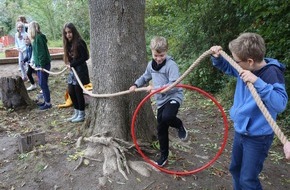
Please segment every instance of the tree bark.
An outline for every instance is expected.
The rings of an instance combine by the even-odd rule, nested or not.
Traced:
[[[134,82],[145,70],[147,64],[146,57],[146,48],[144,28],[145,0],[89,0],[91,32],[90,47],[91,52],[92,68],[91,77],[94,88],[94,93],[105,94],[113,93],[127,90]],[[88,117],[84,126],[88,127],[88,132],[90,135],[109,131],[113,137],[117,137],[126,140],[131,140],[130,129],[131,121],[133,113],[138,104],[146,94],[138,92],[136,93],[110,98],[96,98],[91,101]],[[144,107],[143,111],[138,116],[138,120],[136,123],[136,128],[137,138],[147,141],[153,139],[156,122],[150,102],[148,102]]]
[[[21,77],[17,76],[18,77],[1,77],[0,80],[0,99],[2,100],[3,106],[7,108],[11,108],[15,109],[29,106],[33,105],[33,102],[29,97],[23,81]]]

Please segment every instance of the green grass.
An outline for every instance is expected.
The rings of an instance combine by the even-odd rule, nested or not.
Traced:
[[[0,58],[5,58],[5,53],[4,52],[0,52]]]
[[[62,47],[63,43],[62,40],[57,40],[55,41],[48,41],[48,46],[51,47]]]

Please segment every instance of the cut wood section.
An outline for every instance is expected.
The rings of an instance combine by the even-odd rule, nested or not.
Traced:
[[[26,88],[22,79],[19,75],[15,77],[1,77],[0,80],[0,99],[2,102],[4,107],[7,108],[11,108],[15,109],[23,107],[31,106],[33,105],[33,101],[29,98]]]
[[[5,58],[1,58],[0,60],[0,64],[11,64],[18,63],[18,51],[15,49],[6,49],[5,52]],[[52,60],[62,60],[63,58],[63,48],[49,48],[50,55]]]

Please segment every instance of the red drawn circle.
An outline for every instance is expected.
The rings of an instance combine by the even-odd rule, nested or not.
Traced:
[[[165,169],[167,168],[160,167],[157,165],[144,154],[140,148],[137,142],[137,140],[135,134],[135,123],[137,116],[138,112],[145,102],[155,94],[161,91],[166,88],[161,88],[149,94],[140,102],[135,111],[133,115],[131,126],[131,133],[133,141],[138,152],[143,158],[145,161],[157,168],[161,171],[167,173],[167,174],[178,175],[182,176],[183,175],[187,175],[194,174],[201,171],[205,169],[214,163],[222,153],[225,148],[228,136],[228,123],[226,115],[222,107],[215,98],[206,92],[196,87],[191,86],[189,85],[179,84],[175,86],[177,87],[184,88],[189,90],[196,91],[201,94],[210,99],[217,106],[220,111],[222,115],[224,126],[224,131],[222,144],[218,151],[214,157],[214,158],[201,167],[190,171],[176,171]]]

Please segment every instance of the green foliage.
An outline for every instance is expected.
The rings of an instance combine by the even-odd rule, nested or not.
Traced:
[[[247,21],[242,24],[248,29],[246,30],[256,32],[263,36],[265,40],[267,47],[267,57],[272,57],[277,59],[281,62],[285,64],[289,67],[290,63],[290,53],[289,49],[290,45],[290,41],[289,37],[290,31],[290,6],[289,2],[285,1],[278,1],[274,0],[266,1],[252,1],[248,0],[243,2],[246,5],[240,8],[241,14],[244,15],[245,21]],[[290,85],[290,71],[288,68],[285,75],[287,88],[289,93]]]
[[[62,47],[63,43],[62,40],[54,40],[56,41],[51,40],[49,41],[48,42],[48,46],[51,47]]]
[[[146,29],[147,38],[155,35],[163,35],[168,39],[170,47],[170,51],[181,68],[181,72],[183,72],[193,63],[188,60],[196,60],[203,52],[207,50],[213,45],[220,45],[223,47],[227,47],[227,43],[234,38],[239,29],[237,28],[239,19],[234,8],[236,4],[226,1],[191,1],[187,0],[181,1],[164,1],[150,0],[147,3]],[[208,59],[206,62],[193,71],[185,80],[185,82],[202,88],[209,91],[214,92],[218,91],[223,85],[225,79],[221,73],[215,69],[212,68]],[[221,12],[221,10],[225,10],[226,12]]]
[[[14,35],[14,31],[10,31],[15,28],[15,25],[16,19],[18,16],[19,11],[20,7],[18,1],[1,0],[0,5],[1,3],[0,10],[1,11],[0,18],[0,25],[4,27],[4,34],[7,35],[7,34]]]
[[[169,54],[173,55],[176,61],[179,65],[182,73],[205,51],[214,45],[221,45],[226,52],[230,54],[227,46],[229,42],[238,36],[241,32],[256,32],[264,37],[267,47],[267,57],[272,57],[277,59],[285,64],[289,67],[290,61],[290,50],[289,52],[290,40],[288,37],[290,33],[290,4],[286,1],[277,1],[273,0],[267,1],[237,0],[229,1],[223,0],[219,1],[209,0],[146,0],[146,38],[150,39],[155,35],[161,35],[167,38],[169,42],[170,48]],[[229,106],[234,92],[235,80],[229,78],[212,67],[209,59],[202,63],[187,76],[183,82],[189,84],[199,87],[210,92],[217,92]],[[289,93],[290,85],[290,70],[288,69],[285,74],[287,88]],[[286,118],[289,112],[290,103],[288,103],[288,109],[279,117]],[[284,118],[284,125],[289,125],[290,121]]]
[[[14,34],[16,32],[15,25],[16,20],[19,15],[25,15],[28,21],[29,22],[33,21],[37,21],[40,25],[42,33],[45,33],[49,40],[60,40],[62,36],[62,28],[66,22],[73,22],[76,26],[82,36],[85,40],[89,40],[90,28],[89,19],[89,15],[88,2],[83,0],[43,0],[32,1],[26,0],[1,0],[5,2],[4,6],[1,6],[0,11],[6,13],[0,16],[0,25],[4,25],[6,33]]]

